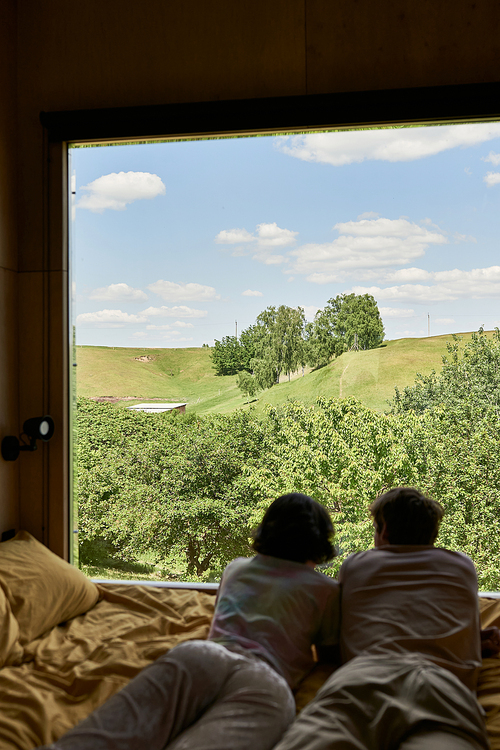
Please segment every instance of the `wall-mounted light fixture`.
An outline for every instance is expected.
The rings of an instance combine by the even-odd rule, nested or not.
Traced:
[[[9,461],[14,461],[18,458],[20,451],[35,451],[37,448],[36,441],[41,440],[45,442],[51,439],[54,433],[54,421],[51,416],[47,416],[31,418],[25,421],[23,425],[23,430],[21,434],[21,441],[15,436],[7,436],[3,438],[1,445],[1,454],[4,460]],[[24,442],[23,435],[30,439],[29,443]]]

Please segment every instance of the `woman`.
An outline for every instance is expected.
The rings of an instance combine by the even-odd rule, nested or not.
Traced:
[[[271,504],[254,536],[253,547],[257,554],[251,559],[238,558],[228,565],[222,577],[208,641],[190,641],[179,645],[145,669],[123,689],[81,723],[49,747],[53,750],[176,750],[266,750],[272,748],[293,720],[295,712],[292,690],[313,666],[311,645],[316,645],[323,658],[338,643],[339,617],[339,587],[336,581],[314,570],[316,564],[333,558],[333,525],[326,509],[306,495],[292,493],[280,497]]]

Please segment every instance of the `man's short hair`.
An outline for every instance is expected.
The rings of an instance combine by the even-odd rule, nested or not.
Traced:
[[[370,511],[373,517],[376,530],[380,533],[385,522],[387,526],[389,544],[416,545],[424,545],[433,544],[438,534],[440,524],[444,514],[442,506],[437,502],[425,496],[413,487],[397,487],[380,496],[371,504]]]
[[[308,561],[319,563],[333,559],[335,553],[331,540],[334,530],[330,516],[326,508],[308,496],[300,493],[289,493],[278,498],[269,506],[261,523],[253,535],[253,549],[259,553],[287,560],[304,563]]]

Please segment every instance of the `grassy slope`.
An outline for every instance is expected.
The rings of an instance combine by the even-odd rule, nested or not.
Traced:
[[[119,402],[120,407],[152,398],[168,402],[188,402],[188,410],[199,413],[228,412],[244,406],[245,400],[236,386],[236,376],[216,377],[212,368],[208,348],[158,349],[139,349],[78,346],[77,351],[77,394],[89,397],[104,396],[124,397],[133,395],[138,401]],[[440,370],[441,359],[452,336],[447,335],[418,339],[402,339],[385,342],[379,349],[346,353],[325,367],[283,383],[261,394],[252,404],[259,413],[267,403],[277,405],[292,397],[312,404],[319,396],[334,397],[354,395],[371,408],[383,410],[387,407],[386,400],[393,396],[395,384],[401,387],[413,383],[416,372],[428,373],[433,369]],[[142,362],[135,359],[145,355],[153,358],[150,362]],[[462,334],[466,341],[471,334]]]

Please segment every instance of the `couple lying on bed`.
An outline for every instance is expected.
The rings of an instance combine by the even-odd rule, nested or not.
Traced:
[[[232,561],[223,573],[209,640],[184,642],[148,667],[93,714],[50,746],[53,750],[262,750],[393,749],[415,750],[489,748],[482,713],[473,693],[481,661],[481,647],[497,652],[498,630],[480,632],[474,564],[463,554],[433,547],[443,512],[440,505],[410,488],[397,488],[379,497],[371,506],[375,532],[375,549],[353,555],[342,564],[338,582],[314,570],[315,565],[333,558],[333,527],[326,509],[307,496],[295,493],[280,497],[269,507],[254,537],[255,558]],[[342,663],[295,721],[292,690],[313,666],[311,645],[315,644],[319,658]]]

